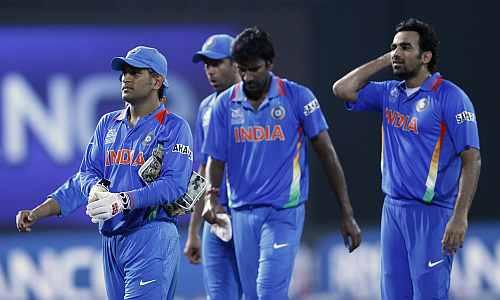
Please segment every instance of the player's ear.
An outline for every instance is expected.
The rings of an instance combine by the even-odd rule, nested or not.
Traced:
[[[423,63],[426,64],[427,64],[431,61],[432,57],[432,52],[430,51],[426,51],[422,52],[421,58]]]
[[[266,68],[269,72],[270,71],[273,69],[273,65],[274,66],[272,61],[271,60],[267,60],[269,61],[266,61],[265,66],[266,64]]]

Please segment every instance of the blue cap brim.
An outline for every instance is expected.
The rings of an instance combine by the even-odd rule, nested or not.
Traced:
[[[192,59],[193,63],[197,63],[197,62],[201,61],[206,58],[210,59],[217,60],[228,58],[231,56],[228,56],[228,55],[216,52],[210,51],[198,51],[193,57]]]
[[[112,59],[111,64],[113,70],[122,71],[123,69],[123,65],[126,64],[138,68],[150,68],[150,66],[149,65],[133,59],[122,57],[116,57]]]

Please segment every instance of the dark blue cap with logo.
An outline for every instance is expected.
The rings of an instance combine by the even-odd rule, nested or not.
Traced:
[[[143,46],[138,46],[133,49],[129,51],[125,57],[116,57],[112,59],[111,64],[113,70],[122,71],[125,64],[138,68],[146,68],[151,69],[155,72],[160,75],[164,78],[163,86],[165,87],[164,92],[164,96],[166,96],[166,89],[168,88],[167,75],[167,61],[163,54],[160,53],[157,49],[149,47]]]
[[[231,49],[234,38],[229,35],[225,34],[217,34],[209,37],[205,42],[202,47],[201,51],[196,52],[191,60],[195,63],[201,61],[205,58],[216,60],[224,59],[231,57]]]

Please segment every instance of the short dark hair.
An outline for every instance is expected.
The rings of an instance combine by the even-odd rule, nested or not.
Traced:
[[[272,62],[275,57],[275,53],[272,41],[270,35],[266,32],[255,26],[254,27],[248,28],[243,31],[236,37],[232,47],[232,56],[236,62],[245,62],[256,59],[260,58],[266,61]]]
[[[410,18],[401,22],[396,26],[395,33],[406,31],[416,31],[419,35],[419,46],[421,51],[432,51],[432,57],[428,64],[428,68],[430,72],[435,72],[438,59],[438,51],[439,41],[436,33],[432,27],[428,24],[420,20],[414,18]]]

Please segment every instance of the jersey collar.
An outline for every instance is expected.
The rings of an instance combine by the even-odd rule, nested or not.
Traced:
[[[275,98],[279,96],[285,96],[285,87],[284,80],[275,75],[271,72],[271,84],[266,98],[270,99]],[[248,101],[243,90],[243,82],[239,82],[241,83],[236,84],[231,94],[230,99],[236,102],[243,102]],[[266,99],[264,102],[268,100]]]
[[[431,91],[438,80],[440,80],[440,78],[442,78],[441,74],[438,72],[436,72],[434,73],[424,81],[420,87],[421,90],[427,91]],[[399,88],[404,91],[406,87],[405,85],[405,81],[401,81],[400,83],[399,81],[398,88]]]
[[[163,103],[161,103],[160,106],[150,113],[142,118],[140,122],[140,124],[142,120],[147,120],[153,117],[156,120],[161,124],[165,123],[166,116],[170,113],[165,107]],[[122,121],[122,122],[127,120],[127,117],[130,113],[130,106],[128,105],[127,104],[126,108],[122,109],[115,119],[118,121]]]

